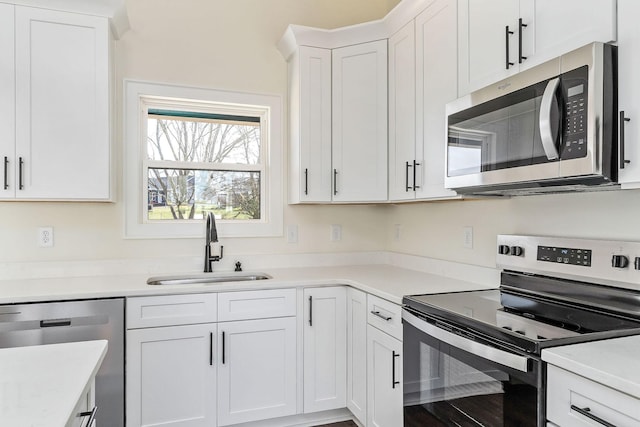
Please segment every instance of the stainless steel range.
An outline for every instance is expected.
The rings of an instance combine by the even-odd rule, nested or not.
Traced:
[[[497,263],[502,269],[499,289],[429,295],[408,296],[403,299],[404,349],[404,390],[405,426],[545,426],[545,383],[546,367],[540,356],[543,348],[630,335],[640,334],[640,243],[524,236],[500,235],[497,240]]]

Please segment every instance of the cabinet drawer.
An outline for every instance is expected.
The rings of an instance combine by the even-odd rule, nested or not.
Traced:
[[[369,324],[376,327],[386,333],[401,341],[403,340],[402,333],[401,306],[377,297],[369,294],[367,297],[367,320]]]
[[[127,324],[127,329],[191,324],[215,322],[217,318],[217,293],[202,294],[175,295],[127,298],[126,306]]]
[[[638,426],[640,422],[640,400],[611,388],[552,365],[548,365],[547,376],[547,420],[563,427],[584,427],[603,424],[597,422],[582,414],[579,410],[583,410],[600,419],[618,427]]]
[[[224,321],[243,320],[274,317],[296,316],[296,289],[291,289],[284,289],[253,291],[231,292],[222,293],[218,294],[218,321]]]

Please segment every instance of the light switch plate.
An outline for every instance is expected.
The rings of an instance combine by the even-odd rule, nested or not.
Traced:
[[[473,227],[467,226],[468,227],[463,227],[463,246],[464,248],[473,249]]]

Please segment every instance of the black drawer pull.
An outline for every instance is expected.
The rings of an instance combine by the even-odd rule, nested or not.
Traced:
[[[615,425],[610,423],[591,413],[591,412],[590,408],[586,407],[584,408],[580,408],[575,405],[571,405],[571,409],[588,418],[604,426],[609,427],[616,427]]]
[[[385,316],[378,311],[372,310],[371,313],[372,314],[386,321],[388,321],[392,320],[392,317]]]

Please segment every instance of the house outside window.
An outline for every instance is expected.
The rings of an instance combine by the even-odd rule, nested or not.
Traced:
[[[211,90],[128,81],[125,84],[125,161],[126,237],[202,237],[202,219],[210,212],[215,213],[221,236],[273,236],[282,234],[282,122],[280,97]]]

